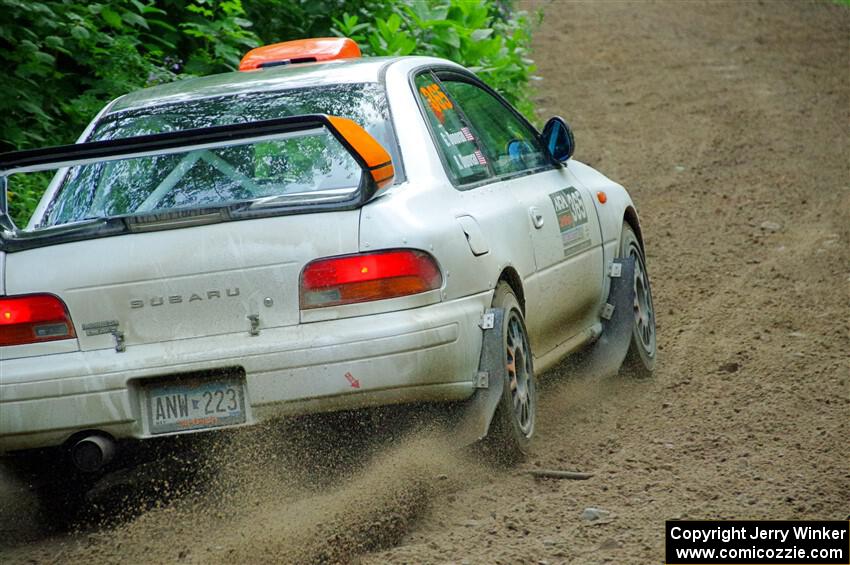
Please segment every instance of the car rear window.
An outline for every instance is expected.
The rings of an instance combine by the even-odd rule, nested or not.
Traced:
[[[143,156],[108,162],[70,167],[37,227],[55,226],[82,220],[168,210],[215,206],[285,195],[290,202],[304,201],[336,192],[344,196],[345,190],[356,190],[360,174],[358,165],[333,136],[324,131],[255,143],[158,155]],[[88,141],[99,141],[222,125],[251,122],[298,115],[322,113],[350,118],[362,126],[386,148],[396,165],[398,183],[400,175],[399,157],[383,87],[375,82],[234,95],[168,104],[125,111],[104,117],[96,126]]]

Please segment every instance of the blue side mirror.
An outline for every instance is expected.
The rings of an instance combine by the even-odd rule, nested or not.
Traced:
[[[541,140],[548,150],[552,158],[560,162],[565,162],[573,155],[575,148],[575,142],[573,134],[569,126],[561,117],[555,116],[550,119],[545,125],[541,136]]]

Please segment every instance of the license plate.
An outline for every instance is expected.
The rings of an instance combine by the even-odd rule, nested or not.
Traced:
[[[151,434],[157,434],[226,426],[244,423],[246,419],[244,404],[244,381],[237,378],[212,380],[183,380],[149,385],[145,388],[150,429]]]

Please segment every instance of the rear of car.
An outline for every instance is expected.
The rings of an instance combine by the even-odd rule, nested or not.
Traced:
[[[0,452],[53,446],[90,437],[139,439],[248,424],[283,415],[400,402],[462,399],[471,394],[481,336],[476,325],[488,297],[475,295],[443,303],[444,272],[429,250],[399,247],[374,250],[361,248],[359,234],[362,206],[376,190],[400,190],[406,182],[380,72],[381,62],[347,63],[335,74],[331,65],[265,70],[258,76],[225,75],[119,99],[91,127],[85,145],[92,153],[29,157],[58,170],[26,231],[4,226],[0,255]],[[391,162],[367,164],[369,138],[387,150]],[[19,161],[11,172],[43,170]],[[364,126],[365,136],[351,122]]]

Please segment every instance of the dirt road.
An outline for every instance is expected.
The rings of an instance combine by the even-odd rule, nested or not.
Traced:
[[[311,469],[296,457],[283,456],[274,442],[248,442],[252,463],[219,473],[213,485],[173,500],[115,528],[55,538],[26,526],[24,519],[3,520],[0,561],[206,562],[521,563],[661,563],[664,520],[673,518],[844,519],[850,514],[850,76],[850,9],[829,3],[736,2],[556,3],[543,4],[546,15],[535,41],[541,113],[564,115],[576,131],[578,157],[629,187],[641,212],[658,315],[661,359],[654,379],[577,377],[564,368],[545,378],[536,449],[528,463],[509,472],[490,469],[448,452],[437,440],[414,438],[343,467],[318,486],[305,479]],[[595,477],[586,481],[535,480],[524,471],[537,467],[590,471]],[[586,506],[607,510],[605,519],[591,524],[580,517]]]

